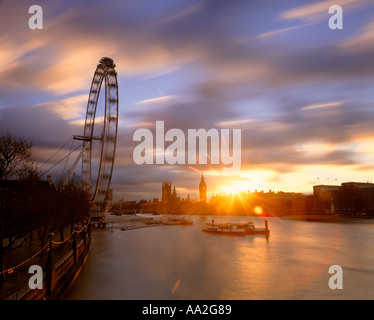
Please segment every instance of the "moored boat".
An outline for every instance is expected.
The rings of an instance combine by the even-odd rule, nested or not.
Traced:
[[[193,224],[193,220],[191,218],[183,217],[180,219],[180,224],[185,225],[191,225]]]
[[[268,222],[269,221],[265,220],[265,228],[256,228],[253,222],[241,223],[235,223],[215,224],[214,219],[212,219],[212,223],[207,223],[202,229],[202,231],[215,233],[228,234],[234,234],[243,235],[248,234],[253,235],[257,234],[269,236],[270,232],[268,228]]]
[[[236,228],[244,229],[246,234],[251,234],[255,233],[255,226],[253,222],[249,222],[245,223],[234,223],[230,225],[232,225],[238,227]]]
[[[161,219],[149,218],[145,218],[144,221],[145,224],[149,225],[162,224],[162,220]]]
[[[202,231],[206,232],[222,234],[233,235],[245,235],[245,229],[243,228],[239,228],[235,225],[229,224],[225,224],[219,225],[215,224],[211,223],[213,224],[206,224],[202,229]]]
[[[170,216],[163,220],[163,222],[164,224],[169,225],[191,225],[193,224],[193,220],[191,218],[185,217]]]

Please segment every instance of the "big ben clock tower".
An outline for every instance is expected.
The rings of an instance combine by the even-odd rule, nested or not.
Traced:
[[[200,201],[206,202],[207,198],[207,194],[206,185],[203,175],[202,175],[200,184],[199,185],[199,191],[200,197]]]

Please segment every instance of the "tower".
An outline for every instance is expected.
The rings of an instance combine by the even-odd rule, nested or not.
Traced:
[[[177,197],[175,185],[174,184],[173,191],[173,192],[171,196],[173,199],[176,199]]]
[[[162,202],[165,203],[169,202],[169,200],[171,197],[171,182],[165,182],[167,181],[163,182],[162,183]]]
[[[200,184],[199,185],[199,191],[200,197],[200,201],[206,202],[207,198],[206,185],[203,175],[202,175]]]

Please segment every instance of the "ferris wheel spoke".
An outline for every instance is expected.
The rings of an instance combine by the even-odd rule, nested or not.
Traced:
[[[84,132],[83,136],[74,136],[78,139],[90,144],[82,153],[82,172],[83,186],[91,193],[93,205],[100,208],[108,202],[108,191],[112,176],[117,138],[118,122],[118,90],[117,73],[112,59],[108,58],[102,58],[96,69],[94,74],[88,99]],[[103,86],[105,91],[104,106],[99,105],[99,97]],[[97,112],[103,112],[103,117],[99,116]]]

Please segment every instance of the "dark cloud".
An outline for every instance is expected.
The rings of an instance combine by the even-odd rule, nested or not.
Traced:
[[[41,147],[54,147],[61,146],[72,137],[72,133],[76,133],[78,134],[82,131],[82,127],[71,125],[57,114],[51,111],[47,105],[42,106],[18,107],[0,109],[0,123],[1,131],[6,132],[23,137],[33,142],[33,145]]]
[[[319,81],[329,83],[329,81],[343,81],[346,79],[351,80],[355,78],[359,79],[363,77],[371,77],[374,71],[374,67],[370,62],[374,53],[374,50],[369,51],[353,50],[345,49],[334,46],[324,46],[304,50],[292,51],[280,56],[275,57],[268,62],[272,69],[272,77],[267,78],[269,84],[279,86],[289,85],[293,83],[303,82],[310,83],[315,81]]]

